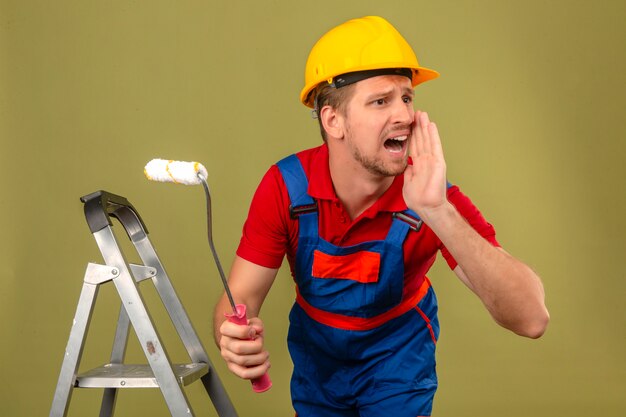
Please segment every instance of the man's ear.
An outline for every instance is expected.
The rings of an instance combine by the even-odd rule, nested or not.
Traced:
[[[325,131],[326,131],[327,135],[341,140],[344,136],[344,127],[345,117],[333,107],[327,105],[323,107],[320,111],[318,116],[319,116]]]

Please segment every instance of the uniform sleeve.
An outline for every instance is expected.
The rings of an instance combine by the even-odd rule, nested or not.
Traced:
[[[496,233],[494,227],[486,221],[482,214],[469,198],[461,192],[457,186],[452,186],[448,191],[448,199],[456,208],[459,212],[478,233],[489,242],[496,247],[501,247],[496,238]],[[442,245],[440,251],[451,269],[455,269],[458,264],[449,252],[446,247]]]
[[[267,172],[261,181],[253,197],[247,218],[244,224],[242,235],[237,251],[237,255],[255,264],[269,268],[279,268],[286,252],[289,239],[287,230],[289,198],[287,191],[277,166],[273,165]]]

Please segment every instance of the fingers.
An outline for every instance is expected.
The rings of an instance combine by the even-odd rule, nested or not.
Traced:
[[[430,137],[428,128],[430,121],[427,113],[417,110],[415,115],[412,136],[412,141],[413,145],[411,148],[413,160],[414,159],[424,154],[430,153]]]
[[[253,341],[245,341],[223,337],[224,341],[221,345],[221,355],[228,364],[233,364],[239,367],[254,367],[262,365],[266,362],[269,362],[269,353],[263,349],[263,343],[261,338]]]
[[[228,369],[236,375],[243,379],[255,379],[259,378],[265,374],[270,369],[271,365],[269,360],[257,366],[242,366],[233,362],[227,362]]]
[[[419,136],[419,130],[418,128],[421,111],[417,110],[415,114],[414,120],[412,125],[412,129],[411,136],[409,143],[409,155],[414,162],[417,157],[419,153],[418,150],[418,142],[420,141]]]
[[[409,152],[412,159],[424,154],[432,154],[438,156],[442,156],[443,153],[440,139],[437,127],[435,123],[431,122],[427,113],[419,110],[416,110]]]
[[[447,201],[445,184],[446,174],[446,166],[436,123],[431,122],[426,112],[416,111],[415,119],[413,127],[410,148],[410,153],[413,164],[405,169],[403,192],[403,197],[408,207],[422,216],[433,208],[440,207]]]
[[[431,143],[430,130],[429,128],[431,123],[428,116],[427,112],[421,112],[419,120],[419,124],[422,141],[422,147],[423,152],[427,154],[431,153]]]
[[[219,342],[220,346],[220,352],[228,367],[231,372],[240,377],[246,379],[253,379],[261,376],[270,368],[269,354],[264,348],[263,329],[262,322],[258,319],[251,319],[247,326],[237,324],[226,321],[221,325],[220,329],[221,337]]]

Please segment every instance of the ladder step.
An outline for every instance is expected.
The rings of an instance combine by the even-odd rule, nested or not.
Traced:
[[[158,388],[159,386],[152,370],[148,364],[141,365],[123,364],[107,364],[90,370],[77,376],[76,383],[76,387],[87,388]],[[188,364],[173,364],[172,368],[176,377],[181,385],[185,386],[193,382],[208,373],[210,367],[205,363],[192,363]]]

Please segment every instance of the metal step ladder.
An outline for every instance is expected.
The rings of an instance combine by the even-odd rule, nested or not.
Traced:
[[[112,417],[118,390],[124,388],[160,388],[172,416],[188,417],[194,414],[182,387],[200,378],[219,417],[237,417],[236,412],[161,263],[148,237],[148,231],[138,213],[126,198],[103,191],[99,191],[82,197],[86,219],[104,259],[104,265],[89,263],[85,272],[84,281],[68,342],[49,417],[67,416],[73,388],[105,388],[99,417]],[[100,285],[110,282],[114,284],[122,301],[113,346],[110,363],[77,375],[89,325]],[[138,284],[146,279],[151,279],[191,360],[189,364],[171,364],[166,351],[139,291]],[[130,264],[126,261],[114,234],[111,216],[121,223],[140,257],[143,265]],[[135,332],[147,359],[148,364],[142,365],[123,364],[131,324]]]

